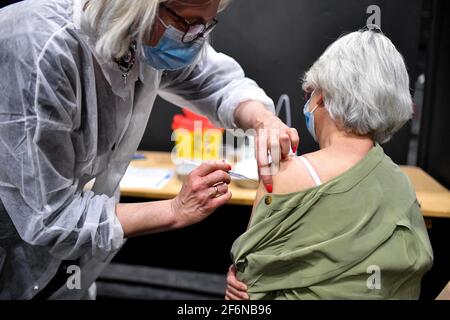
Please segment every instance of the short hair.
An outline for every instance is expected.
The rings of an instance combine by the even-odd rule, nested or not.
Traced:
[[[410,84],[407,69],[403,58],[390,39],[380,32],[364,29],[344,36],[333,43],[304,75],[303,80],[303,87],[304,91],[320,90],[324,99],[325,107],[333,119],[348,132],[360,135],[370,135],[377,143],[384,143],[390,140],[394,133],[398,131],[413,116],[413,104],[409,86]]]
[[[104,59],[113,59],[123,57],[128,51],[131,43],[134,39],[147,40],[150,33],[160,4],[168,0],[90,0],[81,19],[81,29],[95,39],[95,49],[97,54]],[[219,8],[219,11],[223,10],[232,0],[221,0]]]

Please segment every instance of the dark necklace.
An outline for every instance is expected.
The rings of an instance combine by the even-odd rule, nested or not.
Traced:
[[[116,60],[117,65],[118,64],[119,68],[122,73],[122,77],[125,83],[126,84],[128,76],[134,65],[136,60],[136,41],[132,41],[134,42],[131,42],[130,47],[127,53],[121,58]]]

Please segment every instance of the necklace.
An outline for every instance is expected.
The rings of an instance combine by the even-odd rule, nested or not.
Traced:
[[[130,47],[127,53],[121,58],[116,60],[116,64],[117,63],[119,68],[122,73],[122,77],[124,81],[125,85],[127,82],[128,76],[134,65],[136,60],[136,41],[132,41],[134,42],[131,42]]]

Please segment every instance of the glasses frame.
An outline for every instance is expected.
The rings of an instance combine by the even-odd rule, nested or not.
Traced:
[[[304,101],[306,102],[310,100],[315,90],[313,89],[307,88],[309,89],[304,90]]]
[[[181,41],[185,44],[189,44],[194,42],[201,37],[205,37],[216,27],[219,22],[215,17],[209,24],[200,22],[191,22],[178,14],[172,9],[163,3],[160,6],[165,9],[174,17],[185,25],[185,29],[184,34]],[[202,26],[201,31],[196,34],[192,40],[186,40],[187,34],[188,36],[189,30],[194,26]]]

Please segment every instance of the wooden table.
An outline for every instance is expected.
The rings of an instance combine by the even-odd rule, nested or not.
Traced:
[[[421,208],[424,216],[430,218],[450,218],[450,192],[421,169],[416,167],[401,167],[404,172],[408,175],[414,185]],[[121,188],[121,192],[122,196],[133,197],[138,197],[150,199],[171,199],[177,195],[181,187],[181,181],[174,175],[170,181],[162,189],[127,188]],[[170,153],[162,152],[140,152],[140,154],[145,155],[145,159],[141,160],[134,160],[131,165],[136,167],[161,168],[175,170],[175,166],[171,160]],[[252,190],[240,188],[233,181],[229,187],[233,194],[233,197],[228,204],[252,206],[256,194],[256,190]]]
[[[175,173],[171,180],[161,189],[125,188],[121,188],[121,196],[138,197],[152,199],[170,199],[176,196],[180,191],[182,184]],[[135,160],[130,164],[135,167],[154,168],[168,169],[175,170],[175,165],[171,160],[170,153],[162,152],[139,152],[139,154],[145,155],[145,160]],[[241,205],[252,206],[256,194],[256,190],[245,189],[238,187],[233,181],[230,186],[233,197],[228,203],[234,205]]]

